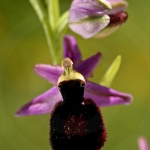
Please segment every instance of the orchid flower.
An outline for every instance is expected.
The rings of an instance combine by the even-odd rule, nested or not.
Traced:
[[[126,1],[122,0],[73,0],[73,1],[70,8],[69,17],[69,26],[71,30],[85,38],[95,37],[98,38],[104,37],[110,34],[116,30],[120,25],[126,21],[128,16],[125,10],[127,6],[128,5]]]
[[[91,76],[92,76],[94,70],[99,63],[101,56],[99,52],[85,60],[83,60],[75,39],[73,36],[68,35],[64,37],[64,58],[68,57],[72,60],[74,64],[73,65],[74,70],[75,70],[81,73],[84,77],[86,81],[85,91],[84,92],[84,96],[85,98],[89,98],[96,102],[98,106],[102,107],[103,106],[109,106],[121,104],[130,104],[132,101],[132,97],[130,94],[122,93],[124,92],[119,92],[113,89],[105,87],[87,80]],[[57,65],[55,66],[48,65],[44,64],[39,64],[35,65],[34,71],[40,76],[45,79],[49,82],[54,85],[52,88],[40,95],[35,98],[30,102],[26,104],[19,109],[16,114],[16,116],[20,116],[35,115],[41,114],[50,113],[57,102],[62,100],[62,97],[57,87],[57,82],[59,77],[63,72],[63,71],[62,67]]]
[[[138,140],[139,150],[149,150],[149,149],[147,141],[144,137],[140,137]]]

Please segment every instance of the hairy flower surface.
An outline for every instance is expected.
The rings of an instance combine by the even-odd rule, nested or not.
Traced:
[[[104,37],[110,34],[116,30],[120,25],[126,21],[128,16],[125,10],[127,6],[127,2],[123,0],[73,0],[73,1],[70,8],[69,17],[69,25],[70,29],[85,38],[89,38],[95,36],[93,37],[99,38]]]
[[[94,70],[100,61],[101,55],[100,53],[96,53],[96,54],[90,57],[85,60],[83,60],[78,47],[76,41],[73,36],[68,35],[64,37],[64,58],[68,57],[72,60],[74,64],[73,65],[74,70],[75,70],[81,73],[84,77],[86,81],[85,89],[84,94],[84,98],[88,98],[93,100],[97,105],[101,107],[104,106],[109,106],[121,104],[130,104],[132,101],[132,95],[120,92],[119,92],[110,88],[105,87],[87,80],[91,76],[92,76]],[[63,68],[57,65],[58,66],[54,66],[43,64],[37,64],[34,69],[35,72],[40,76],[45,79],[49,82],[54,85],[51,89],[33,99],[32,101],[28,103],[23,106],[17,111],[16,116],[20,116],[33,115],[41,114],[50,113],[57,102],[63,100],[57,86],[57,82],[59,77],[63,72]]]
[[[149,150],[149,149],[147,141],[144,137],[140,137],[138,140],[139,150]]]

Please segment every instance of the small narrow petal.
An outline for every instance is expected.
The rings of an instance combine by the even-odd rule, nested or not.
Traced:
[[[63,69],[59,66],[54,66],[43,64],[37,64],[36,66],[35,64],[34,70],[36,73],[37,74],[48,81],[49,82],[53,84],[54,85],[58,84],[57,83],[57,81],[59,77],[63,72]]]
[[[113,9],[112,8],[112,7],[108,0],[97,0],[97,2],[105,8],[109,10]]]
[[[133,100],[132,95],[125,93],[119,92],[110,88],[104,87],[92,82],[89,82],[89,80],[86,84],[85,88],[84,97],[86,98],[90,98],[96,102],[98,106],[111,106],[121,104],[130,104],[132,101]]]
[[[82,59],[82,57],[79,49],[75,39],[73,36],[69,35],[68,35],[64,37],[64,58],[67,57],[68,57],[75,63],[77,61]]]
[[[53,87],[49,90],[33,99],[32,101],[26,104],[19,109],[15,115],[17,117],[32,115],[36,115],[50,113],[54,107],[57,102],[62,100],[62,97],[57,87],[55,86]]]
[[[124,11],[125,11],[126,7],[127,9],[128,3],[124,0],[109,0],[107,1],[111,4],[112,8],[110,11],[106,12],[107,15],[113,15],[119,12]]]
[[[94,55],[90,57],[83,61],[81,61],[81,62],[74,65],[74,69],[82,74],[84,77],[86,79],[94,74],[93,73],[93,72],[95,68],[96,68],[100,61],[101,55],[101,53],[97,52],[99,53],[97,53]]]
[[[138,140],[139,150],[149,150],[149,149],[147,141],[144,137],[140,137]]]

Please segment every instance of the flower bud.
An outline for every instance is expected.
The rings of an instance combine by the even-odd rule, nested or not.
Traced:
[[[123,11],[126,9],[127,3],[126,1],[122,0],[78,0],[74,0],[72,3],[70,10],[69,19],[69,25],[70,29],[85,38],[96,37],[102,37],[106,36],[110,34],[114,31],[123,23],[127,20],[127,13]]]

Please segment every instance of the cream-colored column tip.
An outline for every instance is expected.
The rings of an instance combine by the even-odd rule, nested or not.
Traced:
[[[63,59],[61,64],[64,69],[70,68],[71,67],[72,68],[73,63],[70,58],[67,57]]]

